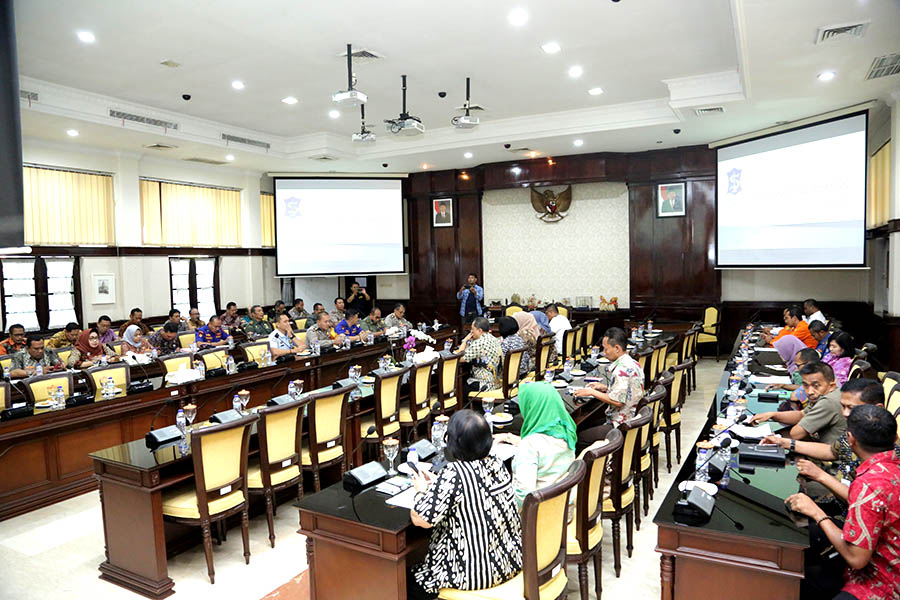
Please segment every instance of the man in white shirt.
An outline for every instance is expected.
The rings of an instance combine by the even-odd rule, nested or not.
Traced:
[[[803,320],[808,324],[814,321],[819,321],[827,325],[827,320],[824,315],[819,309],[815,299],[809,298],[804,301],[803,306],[803,311],[804,313]]]
[[[562,354],[564,332],[573,329],[568,318],[560,314],[556,304],[552,304],[543,309],[549,321],[550,330],[555,335],[555,346],[558,354]]]
[[[275,317],[275,327],[268,337],[269,346],[272,356],[276,358],[282,356],[292,354],[297,354],[306,350],[306,345],[303,340],[294,334],[291,326],[289,317],[287,313],[281,313]]]

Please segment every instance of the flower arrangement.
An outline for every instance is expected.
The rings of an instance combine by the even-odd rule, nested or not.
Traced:
[[[411,350],[415,348],[415,338],[412,334],[410,336],[406,338],[403,347],[406,350]]]

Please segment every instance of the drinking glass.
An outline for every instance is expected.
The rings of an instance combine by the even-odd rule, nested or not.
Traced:
[[[439,452],[442,452],[445,446],[445,439],[449,418],[445,415],[438,415],[435,419],[432,429],[432,442]]]
[[[393,476],[397,474],[397,472],[394,468],[394,462],[399,452],[399,440],[392,438],[383,439],[383,449],[385,457],[390,461],[390,467],[388,471],[388,475]]]
[[[242,408],[242,414],[247,415],[248,413],[246,409],[250,399],[250,395],[249,391],[241,390],[238,394]]]
[[[196,417],[197,411],[197,406],[192,403],[183,406],[184,415],[187,422],[187,430],[189,433],[192,429],[192,424]]]
[[[575,362],[573,358],[569,358],[565,361],[564,368],[565,372],[567,375],[573,370]]]
[[[359,384],[360,380],[361,372],[361,365],[352,365],[349,370],[349,377],[355,384]]]

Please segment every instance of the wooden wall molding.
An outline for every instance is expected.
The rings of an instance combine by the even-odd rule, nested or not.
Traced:
[[[149,256],[275,256],[275,248],[212,248],[190,247],[158,247],[154,246],[138,247],[93,247],[71,246],[31,246],[31,252],[28,256],[71,256],[96,257]]]

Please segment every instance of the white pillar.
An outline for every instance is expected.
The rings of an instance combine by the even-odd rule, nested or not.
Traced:
[[[140,155],[135,152],[116,152],[117,163],[114,177],[115,227],[116,245],[121,246],[143,245],[142,224],[141,218],[139,173]]]
[[[900,219],[900,87],[891,93],[891,162],[890,166],[891,176],[890,201],[890,220]],[[889,244],[889,268],[887,297],[888,313],[893,316],[900,316],[900,232],[890,233]]]

